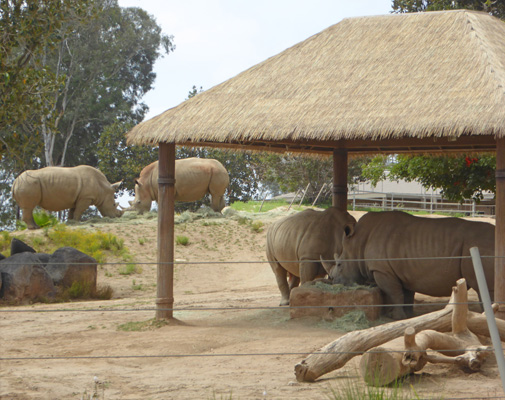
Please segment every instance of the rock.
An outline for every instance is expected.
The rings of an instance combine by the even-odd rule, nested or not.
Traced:
[[[321,285],[317,288],[314,280],[292,290],[290,296],[290,314],[291,318],[296,318],[308,316],[317,316],[329,320],[341,317],[351,311],[360,309],[363,310],[368,320],[375,320],[380,317],[381,307],[368,307],[374,305],[381,305],[383,302],[381,291],[376,287],[371,288],[351,289],[343,291],[332,291],[332,285]],[[350,307],[341,307],[345,305],[350,305]]]
[[[55,294],[55,288],[51,278],[43,266],[40,265],[40,261],[36,254],[28,252],[19,253],[0,261],[0,272],[2,284],[0,291],[0,297],[4,300],[25,303]]]
[[[21,253],[25,252],[36,253],[35,249],[28,245],[22,241],[14,237],[11,241],[11,256]]]
[[[94,258],[71,247],[64,247],[57,250],[50,256],[45,268],[51,277],[55,285],[63,287],[71,287],[73,282],[90,283],[92,288],[96,290],[97,272],[97,262]]]

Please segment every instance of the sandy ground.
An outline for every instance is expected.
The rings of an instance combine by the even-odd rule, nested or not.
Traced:
[[[265,261],[265,238],[268,225],[283,214],[266,213],[262,216],[252,215],[251,220],[262,220],[265,229],[259,233],[236,219],[203,219],[176,225],[176,235],[188,236],[190,243],[186,246],[176,245],[175,294],[176,320],[164,326],[137,331],[119,330],[121,324],[148,321],[154,318],[156,270],[154,263],[156,256],[156,219],[136,219],[104,224],[82,224],[87,228],[113,233],[124,240],[141,269],[133,275],[119,275],[122,265],[111,264],[99,266],[99,283],[111,286],[115,292],[114,300],[105,301],[62,303],[0,308],[0,399],[88,399],[95,391],[98,399],[328,399],[331,391],[349,387],[365,388],[357,368],[360,357],[356,357],[341,369],[327,374],[314,383],[298,383],[294,375],[294,366],[312,352],[343,335],[330,324],[315,318],[290,319],[288,308],[276,308],[281,298],[270,266]],[[470,373],[455,366],[429,365],[405,382],[404,391],[411,386],[417,394],[410,398],[496,398],[503,395],[495,359],[485,361],[481,372]],[[418,298],[419,302],[439,302],[448,299]],[[29,235],[42,235],[39,231]]]

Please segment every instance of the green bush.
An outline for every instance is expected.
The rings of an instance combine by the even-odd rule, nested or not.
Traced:
[[[56,301],[65,301],[79,299],[91,299],[108,300],[112,298],[113,294],[113,289],[109,286],[99,286],[95,288],[91,282],[86,282],[74,281],[70,287],[65,289],[56,297]]]
[[[38,226],[42,228],[55,226],[59,224],[58,218],[54,214],[49,214],[42,210],[43,211],[33,211],[33,218],[35,222]],[[19,230],[23,230],[27,229],[26,223],[20,220],[16,220],[16,228]]]
[[[176,237],[176,244],[186,246],[189,244],[189,238],[181,235]]]

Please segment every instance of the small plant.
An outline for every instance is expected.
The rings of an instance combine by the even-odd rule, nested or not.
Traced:
[[[187,236],[179,235],[176,238],[176,244],[179,245],[187,246],[189,243],[189,238]]]
[[[132,281],[132,289],[135,290],[143,290],[143,288],[142,284],[136,284],[136,280],[134,278]]]
[[[263,232],[264,226],[263,222],[259,221],[255,221],[251,223],[251,228],[254,232],[259,233]]]
[[[12,239],[11,235],[6,231],[1,231],[0,234],[0,253],[1,253],[5,256],[7,256],[7,252],[11,253],[10,252],[10,246]]]
[[[144,238],[138,238],[138,243],[142,246],[146,243],[146,239]]]
[[[122,275],[131,275],[137,273],[141,274],[142,270],[138,265],[131,263],[129,263],[121,268],[120,267],[119,274]]]

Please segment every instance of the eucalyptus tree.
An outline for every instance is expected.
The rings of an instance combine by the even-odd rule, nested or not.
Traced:
[[[45,165],[68,165],[87,164],[96,166],[98,162],[96,147],[101,133],[105,127],[117,121],[127,121],[140,122],[148,108],[141,100],[145,93],[151,89],[156,75],[153,71],[154,62],[162,55],[162,51],[168,53],[174,49],[173,38],[162,33],[154,18],[139,8],[120,8],[115,0],[95,0],[95,8],[85,23],[76,26],[74,30],[62,29],[59,41],[56,46],[46,46],[36,61],[41,69],[52,71],[54,75],[61,78],[62,86],[52,93],[52,98],[47,101],[47,112],[37,113],[33,123],[25,124],[24,130],[30,133],[38,130],[44,142],[44,152],[33,156],[40,158]]]

